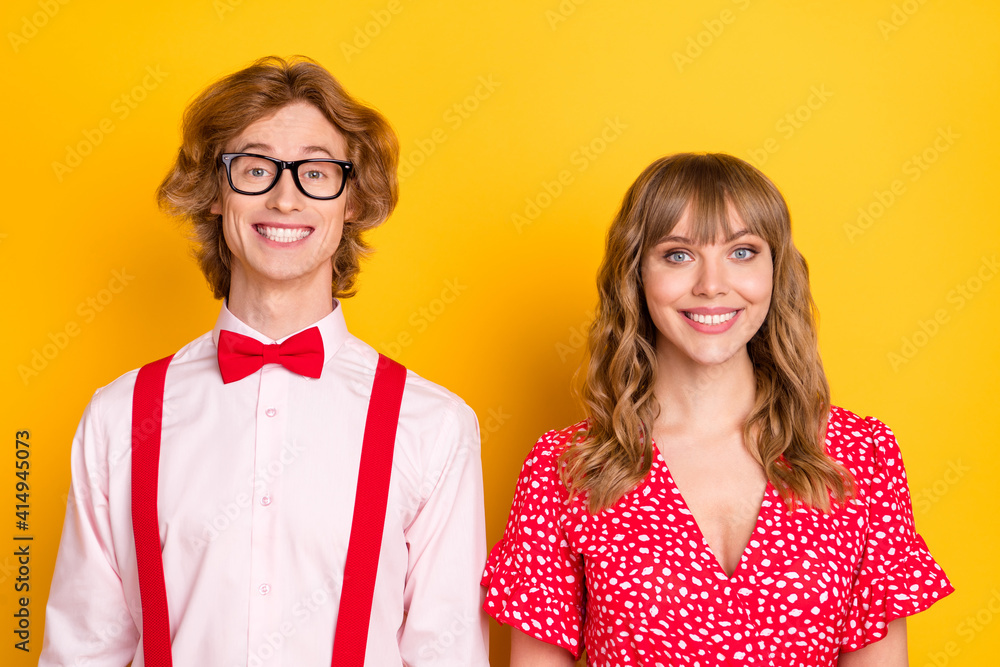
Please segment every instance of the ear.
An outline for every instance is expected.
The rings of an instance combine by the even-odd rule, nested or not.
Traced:
[[[345,225],[353,222],[354,212],[353,200],[350,181],[349,180],[342,195],[345,199],[344,220]]]
[[[220,194],[213,202],[210,208],[210,212],[214,215],[222,215],[221,191]]]

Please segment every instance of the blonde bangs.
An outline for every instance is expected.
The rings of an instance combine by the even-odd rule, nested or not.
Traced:
[[[749,232],[765,240],[773,247],[782,246],[790,234],[789,215],[783,199],[773,184],[761,174],[748,174],[716,155],[687,155],[664,158],[662,167],[650,181],[634,214],[637,219],[645,221],[643,254],[670,234],[686,211],[691,228],[692,240],[695,244],[716,244],[732,237],[731,212],[735,212],[744,223]]]

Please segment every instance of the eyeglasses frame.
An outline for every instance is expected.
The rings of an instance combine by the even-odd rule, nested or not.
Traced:
[[[227,179],[231,189],[237,193],[250,196],[263,195],[275,187],[279,181],[284,170],[289,170],[297,189],[304,195],[310,198],[320,200],[334,200],[342,194],[346,186],[347,181],[354,173],[352,162],[330,158],[313,158],[294,161],[285,161],[265,155],[246,153],[222,153],[219,160],[225,168]],[[267,160],[276,165],[278,170],[272,183],[266,188],[259,192],[249,192],[238,189],[233,182],[231,174],[231,164],[234,159],[239,157],[253,157]],[[298,170],[299,165],[312,162],[333,163],[339,165],[345,174],[340,188],[333,196],[318,196],[310,194],[304,189],[299,179]]]

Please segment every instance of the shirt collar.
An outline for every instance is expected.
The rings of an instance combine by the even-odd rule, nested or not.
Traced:
[[[213,342],[218,346],[220,331],[225,330],[251,337],[265,344],[282,343],[293,335],[310,328],[315,327],[319,329],[323,341],[324,357],[324,362],[328,362],[340,349],[349,336],[342,310],[338,301],[333,300],[333,311],[322,319],[278,340],[273,340],[244,323],[229,311],[227,304],[224,302],[212,333]]]

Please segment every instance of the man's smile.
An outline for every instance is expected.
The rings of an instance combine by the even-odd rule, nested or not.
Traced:
[[[306,227],[296,227],[290,228],[269,226],[262,224],[258,224],[253,226],[257,233],[272,241],[280,243],[292,243],[300,240],[308,236],[312,233],[313,229]]]

